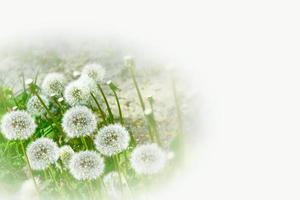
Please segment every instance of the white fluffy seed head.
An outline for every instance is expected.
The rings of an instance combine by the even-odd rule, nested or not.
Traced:
[[[90,91],[91,92],[95,92],[93,93],[97,92],[97,85],[95,81],[93,81],[95,80],[91,78],[85,74],[83,74],[83,76],[82,74],[78,80],[80,83],[81,81],[81,84],[88,86],[88,87]]]
[[[105,75],[105,71],[104,67],[99,64],[95,63],[92,63],[88,64],[83,67],[82,74],[84,74],[88,76],[93,79],[93,80],[97,82],[101,82],[103,79]]]
[[[90,109],[84,106],[75,106],[66,111],[66,112],[63,117],[62,122],[62,126],[67,135],[71,138],[78,137],[86,135],[88,135],[94,132],[97,127],[97,121],[96,117]]]
[[[30,115],[30,114],[25,111],[12,111],[10,112],[5,114],[2,119],[1,122],[1,131],[6,138],[10,140],[21,139],[26,139],[33,135],[35,131],[37,126],[34,120]]]
[[[65,146],[60,147],[59,152],[59,156],[61,160],[66,167],[69,167],[69,164],[71,159],[75,152],[74,151],[71,147],[72,146],[67,145],[63,145]]]
[[[66,78],[63,74],[59,73],[51,73],[47,74],[43,81],[41,86],[43,91],[49,96],[53,94],[58,95],[56,96],[61,96],[62,92],[63,93],[66,82]]]
[[[101,175],[103,173],[104,169],[104,162],[102,157],[97,153],[93,151],[82,151],[78,153],[75,153],[72,157],[70,161],[69,168],[71,173],[74,177],[75,178],[79,180],[90,180],[95,179]]]
[[[50,166],[49,165],[54,163],[58,160],[59,156],[59,149],[56,143],[52,140],[48,138],[40,138],[30,144],[27,148],[27,154],[32,168],[36,170],[43,170]]]
[[[88,85],[87,84],[83,84],[82,81],[76,80],[77,81],[70,82],[66,87],[64,93],[64,97],[67,103],[71,105],[72,106],[79,105],[83,105],[87,104],[90,98],[90,90]]]
[[[46,110],[40,101],[37,96],[33,96],[28,100],[27,105],[27,110],[30,114],[34,116],[38,116],[42,115],[46,113]],[[49,105],[49,101],[48,100],[45,96],[41,96],[41,98],[46,105],[47,106]]]
[[[132,168],[134,169],[137,174],[151,175],[159,172],[165,167],[166,161],[167,159],[166,154],[158,145],[153,143],[154,144],[147,144],[136,147],[133,151],[131,155],[131,159],[130,160]]]
[[[130,137],[128,131],[122,126],[118,124],[114,124],[103,127],[99,130],[94,141],[96,147],[98,151],[102,154],[106,156],[111,156],[119,153],[126,149],[128,146],[130,141]]]

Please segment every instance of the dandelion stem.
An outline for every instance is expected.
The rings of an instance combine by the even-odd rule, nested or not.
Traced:
[[[93,185],[91,181],[92,180],[88,180],[89,190],[90,188],[91,198],[92,200],[96,200],[96,196],[95,192],[93,188]]]
[[[100,105],[98,101],[92,92],[90,93],[97,106],[99,110],[104,123],[106,124],[107,123],[106,120],[106,116]]]
[[[129,70],[130,74],[134,84],[136,91],[137,92],[141,107],[142,107],[143,112],[145,112],[145,104],[143,100],[142,95],[137,82],[134,68],[135,67],[134,64],[133,59],[127,66]],[[148,120],[146,116],[147,123],[147,127],[151,141],[154,142],[155,140],[154,136],[153,136],[151,128]]]
[[[119,113],[120,119],[121,124],[124,125],[124,122],[121,108],[118,96],[115,90],[112,89],[114,95],[117,103]]]
[[[113,93],[115,97],[118,108],[120,119],[121,124],[124,125],[124,121],[122,111],[120,104],[118,95],[117,95],[116,91],[118,88],[110,81],[109,80],[108,84]],[[131,140],[134,146],[136,146],[136,141],[134,137],[133,136],[132,132],[131,131],[129,132]]]
[[[6,151],[10,143],[10,141],[7,141],[5,147],[4,151],[2,152],[5,153],[6,153]]]
[[[119,175],[119,179],[121,187],[122,192],[123,192],[122,181],[122,177],[121,179],[122,175],[121,170],[119,164],[117,157],[118,156],[113,156],[112,158],[116,169]]]
[[[59,192],[62,198],[65,199],[66,199],[63,192],[60,188],[61,188],[58,183],[57,178],[56,180],[54,172],[51,165],[50,167],[49,165],[49,173],[52,179],[52,180],[54,183],[56,187],[57,192]]]
[[[57,128],[61,129],[60,125],[58,124],[54,116],[49,109],[43,100],[40,96],[36,91],[32,92],[35,94],[33,95],[37,95],[36,96],[39,100],[42,105],[46,110],[48,114],[49,114],[52,119],[54,123],[57,127]]]
[[[122,174],[124,178],[124,180],[128,190],[130,196],[132,197],[132,192],[131,188],[127,179],[127,174],[126,170],[127,169],[123,170],[124,169],[119,167]],[[117,164],[118,163],[120,163],[119,156],[120,155],[116,155]]]
[[[137,92],[140,103],[141,106],[143,111],[145,110],[145,104],[144,102],[139,88],[138,85],[135,74],[134,66],[133,62],[132,64],[128,65],[128,68],[132,79],[136,90]]]
[[[104,100],[107,107],[107,109],[109,114],[110,122],[114,123],[112,122],[114,122],[114,118],[110,107],[106,97],[101,86],[99,85],[101,84],[97,84],[98,89],[99,89]]]
[[[175,102],[176,111],[178,124],[179,133],[180,141],[182,141],[182,149],[184,149],[184,137],[183,132],[182,115],[181,110],[176,88],[174,79],[172,79],[172,86],[173,94]]]
[[[182,118],[181,114],[180,105],[178,97],[176,88],[174,79],[172,79],[172,86],[173,94],[175,102],[176,111],[178,122],[178,126],[180,134],[183,134]]]
[[[43,100],[40,96],[36,91],[35,89],[32,89],[33,94],[36,95],[36,96],[39,100],[42,105],[46,110],[48,114],[49,114],[55,125],[59,130],[62,134],[63,132],[62,128],[59,123],[59,121],[58,123],[56,119],[53,115]],[[58,136],[61,138],[62,136],[63,135]]]
[[[156,142],[161,146],[162,143],[161,142],[160,137],[158,131],[157,123],[155,117],[153,107],[154,101],[152,97],[150,97],[148,98],[150,106],[152,111],[149,117],[149,120],[153,130],[155,138],[156,138]]]
[[[86,141],[84,137],[81,137],[81,140],[84,145],[85,145],[86,150],[88,150],[88,146]]]
[[[56,97],[53,97],[53,99],[55,103],[59,108],[61,115],[63,115],[63,112],[64,110],[61,104],[57,101]]]
[[[26,162],[28,166],[30,174],[34,184],[34,186],[37,192],[38,196],[40,195],[40,194],[36,181],[34,177],[33,171],[29,161],[29,159],[25,150],[24,145],[22,141],[20,141],[21,147],[26,160]]]

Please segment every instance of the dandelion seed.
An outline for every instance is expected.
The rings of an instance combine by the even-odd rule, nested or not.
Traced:
[[[96,117],[92,112],[91,110],[84,106],[77,106],[70,108],[64,115],[62,121],[62,126],[67,135],[71,138],[78,137],[86,135],[88,135],[94,132],[97,127],[97,122]]]
[[[95,144],[98,151],[102,154],[106,156],[111,156],[119,153],[126,149],[128,146],[130,141],[130,137],[128,131],[122,126],[118,124],[112,124],[114,125],[109,125],[104,127],[99,130],[94,141]]]
[[[27,110],[30,114],[34,116],[38,116],[42,115],[46,113],[46,110],[43,105],[40,101],[37,96],[33,96],[28,100],[27,105]],[[49,105],[49,101],[48,100],[45,96],[41,96],[41,97],[43,101],[46,105],[47,106]]]
[[[72,106],[79,105],[83,105],[87,104],[90,99],[90,90],[88,85],[84,84],[80,81],[77,80],[70,83],[66,86],[64,93],[64,97],[67,103],[71,105]]]
[[[131,155],[131,159],[130,160],[132,168],[136,171],[137,174],[151,175],[157,173],[162,170],[165,166],[167,158],[166,154],[158,145],[153,143],[154,144],[148,144],[139,146],[135,148]]]
[[[63,145],[65,146],[60,147],[59,154],[59,156],[61,160],[66,167],[69,167],[69,164],[71,159],[74,154],[74,150],[70,147],[72,146],[67,145]]]
[[[90,180],[95,179],[101,175],[103,173],[104,169],[104,162],[102,157],[97,153],[93,151],[81,151],[81,152],[74,154],[71,159],[69,164],[70,172],[76,179],[81,180]]]
[[[5,114],[2,119],[1,122],[1,131],[6,138],[10,140],[21,139],[26,139],[33,135],[35,131],[37,126],[33,118],[30,116],[28,112],[24,111],[12,111],[10,112]]]
[[[60,96],[63,93],[66,82],[66,79],[64,75],[60,73],[51,73],[47,74],[42,83],[41,89],[48,95],[55,94],[56,96]]]
[[[103,79],[105,75],[105,69],[99,64],[94,63],[90,63],[90,64],[85,65],[82,71],[82,74],[84,74],[88,76],[93,79],[93,80],[97,82],[101,82]]]
[[[41,170],[45,169],[58,160],[59,156],[59,149],[56,143],[52,140],[48,138],[40,138],[30,144],[27,148],[27,152],[28,158],[30,162],[31,167],[36,170]]]

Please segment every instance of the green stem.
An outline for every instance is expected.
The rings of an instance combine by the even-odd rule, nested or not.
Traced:
[[[56,187],[57,192],[60,194],[63,199],[66,199],[62,190],[61,189],[61,188],[58,183],[57,178],[56,180],[55,173],[53,171],[52,166],[49,166],[49,173]]]
[[[144,102],[139,88],[138,85],[135,74],[134,67],[133,65],[130,65],[128,66],[129,70],[131,76],[135,87],[137,92],[140,103],[141,106],[143,111],[145,110],[145,104]]]
[[[92,184],[91,180],[89,180],[87,181],[89,186],[88,186],[90,190],[91,198],[92,200],[96,200],[96,196],[95,192],[93,188],[93,184]]]
[[[114,87],[110,87],[115,97],[117,104],[119,113],[120,119],[121,124],[124,125],[124,121],[122,111],[119,100],[119,98],[116,92],[113,88]],[[133,136],[132,132],[130,131],[129,130],[129,134],[132,142],[135,147],[136,145],[136,141],[134,137]]]
[[[178,122],[178,127],[181,135],[182,134],[183,134],[182,118],[181,114],[180,105],[177,93],[174,78],[172,81],[172,86],[173,94],[175,102],[176,111]]]
[[[30,173],[32,179],[34,184],[34,186],[37,192],[38,196],[40,195],[40,194],[36,181],[34,177],[32,168],[30,164],[29,159],[26,152],[22,141],[20,141],[22,150],[24,155],[25,155],[26,160]]]
[[[4,151],[2,152],[5,153],[6,153],[6,151],[10,143],[10,141],[7,141],[5,147]]]
[[[179,138],[181,145],[180,144],[181,148],[180,147],[179,151],[181,154],[181,158],[184,158],[185,150],[185,140],[183,130],[182,115],[180,107],[180,105],[179,101],[175,84],[174,78],[172,78],[172,89],[175,103],[176,111],[178,126]]]
[[[55,103],[59,108],[61,116],[62,115],[63,115],[64,110],[61,104],[57,101],[56,97],[53,97],[53,99]]]
[[[98,110],[99,110],[104,123],[106,124],[107,123],[106,120],[106,116],[100,105],[98,101],[92,92],[90,93],[98,108]]]
[[[137,92],[140,104],[144,113],[145,110],[145,104],[143,100],[142,95],[140,90],[136,79],[134,67],[134,63],[133,63],[129,65],[128,64],[128,68],[132,79]],[[155,140],[154,136],[153,136],[151,128],[149,124],[149,122],[146,116],[147,123],[147,127],[151,141],[154,142]]]
[[[121,124],[124,125],[124,122],[121,108],[118,96],[116,92],[114,92],[116,91],[112,89],[114,95],[117,103],[119,114]]]
[[[103,189],[103,192],[106,197],[107,195],[107,189],[104,183],[103,178],[104,177],[100,177],[100,183]]]
[[[130,196],[132,195],[132,191],[128,182],[127,178],[127,174],[126,170],[122,170],[124,169],[119,167],[120,170],[124,178],[125,182],[126,185],[129,192]],[[116,157],[117,163],[120,163],[119,157],[117,154]]]
[[[58,124],[54,116],[51,112],[50,110],[45,103],[38,93],[34,91],[34,95],[36,95],[36,96],[39,100],[42,105],[52,119],[56,126],[60,129],[61,129],[60,125]]]
[[[59,130],[59,132],[63,133],[62,127],[60,126],[59,121],[58,123],[55,117],[51,112],[50,110],[45,103],[38,93],[33,89],[33,94],[36,95],[36,96],[39,100],[42,105],[49,115],[53,121],[55,125]],[[59,135],[59,139],[60,137],[59,142],[60,140],[62,136],[63,135]]]
[[[101,84],[97,84],[98,89],[99,89],[104,100],[107,107],[108,112],[109,114],[110,122],[113,123],[114,122],[114,118],[110,107],[106,97],[101,86],[99,85]]]
[[[89,149],[86,141],[84,137],[81,137],[81,140],[84,145],[87,151]]]
[[[112,157],[115,167],[119,175],[119,179],[121,187],[121,190],[123,194],[122,180],[122,177],[121,179],[122,175],[121,171],[117,158],[116,154],[115,156]]]
[[[149,102],[152,112],[150,116],[149,115],[149,120],[153,130],[155,138],[156,138],[156,142],[161,146],[162,145],[158,131],[157,124],[154,113],[153,106],[153,101],[150,100]]]

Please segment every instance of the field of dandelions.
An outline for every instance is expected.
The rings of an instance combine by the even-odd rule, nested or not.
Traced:
[[[42,49],[45,47],[26,49],[19,52],[14,56],[9,56],[4,50],[0,58],[1,81],[0,88],[0,115],[1,123],[0,146],[0,193],[6,194],[8,199],[88,199],[133,199],[154,186],[170,178],[182,160],[183,139],[180,102],[175,79],[164,71],[161,66],[146,68],[140,68],[135,58],[111,51],[101,52],[88,52],[82,47],[76,48],[76,52],[60,49],[55,51]]]

